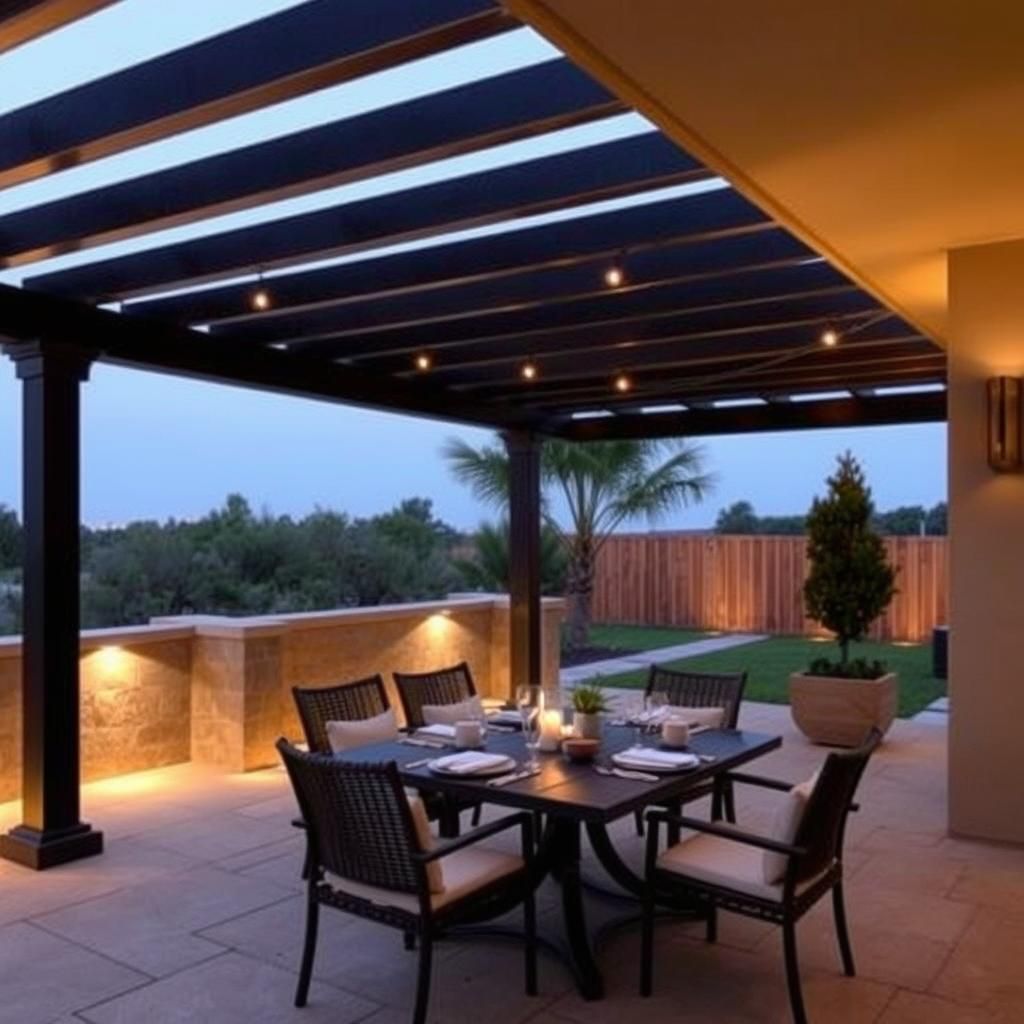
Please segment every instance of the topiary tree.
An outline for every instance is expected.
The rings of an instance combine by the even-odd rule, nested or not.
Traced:
[[[804,586],[804,597],[807,614],[835,634],[840,651],[840,662],[834,666],[825,659],[816,661],[811,667],[813,673],[845,676],[874,677],[884,673],[884,666],[849,662],[849,644],[862,640],[871,624],[886,608],[895,594],[895,571],[888,561],[883,542],[871,526],[874,509],[870,490],[865,483],[863,472],[850,452],[838,457],[838,470],[827,480],[828,496],[814,499],[807,521],[808,547],[811,569]]]

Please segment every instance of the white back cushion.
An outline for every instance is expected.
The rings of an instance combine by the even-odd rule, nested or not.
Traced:
[[[788,792],[776,813],[770,837],[780,842],[792,844],[799,829],[808,802],[818,778],[818,771],[811,778],[795,786]],[[772,851],[765,850],[762,859],[763,874],[765,883],[772,885],[782,881],[789,863],[789,855]]]
[[[338,753],[376,743],[388,742],[398,738],[398,729],[397,720],[393,709],[389,708],[382,714],[361,720],[329,721],[325,724],[329,743],[333,752]]]
[[[423,705],[421,709],[423,720],[426,725],[448,724],[452,725],[461,720],[473,719],[478,720],[484,718],[484,710],[480,696],[474,696],[464,701],[452,704],[438,705]]]

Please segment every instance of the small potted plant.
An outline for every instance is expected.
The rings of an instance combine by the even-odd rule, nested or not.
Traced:
[[[609,709],[604,691],[599,682],[593,681],[577,685],[572,692],[573,717],[574,731],[580,738],[591,739],[600,739],[602,727],[602,715]]]
[[[850,657],[850,643],[863,640],[872,622],[886,609],[896,592],[894,568],[889,564],[882,539],[872,530],[873,503],[860,466],[849,452],[839,457],[837,471],[828,481],[829,495],[814,501],[807,522],[810,570],[803,589],[807,615],[835,634],[840,659],[815,658],[807,671],[790,675],[790,707],[795,724],[812,742],[840,746],[856,746],[873,726],[887,732],[898,709],[898,675],[888,672],[883,662]]]

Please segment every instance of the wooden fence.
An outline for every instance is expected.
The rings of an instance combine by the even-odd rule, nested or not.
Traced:
[[[719,535],[684,533],[618,534],[606,541],[598,560],[594,601],[594,620],[600,622],[681,626],[714,630],[796,634],[821,633],[820,627],[805,617],[801,590],[807,570],[806,545],[804,537]],[[885,541],[890,560],[897,568],[898,593],[887,612],[872,628],[873,639],[915,642],[930,639],[932,627],[947,622],[948,546],[945,538],[889,537]]]

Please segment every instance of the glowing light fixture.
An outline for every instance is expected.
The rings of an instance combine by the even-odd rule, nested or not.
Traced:
[[[520,371],[520,374],[523,379],[528,381],[533,380],[537,377],[538,371],[536,364],[531,360],[523,364]]]
[[[632,386],[632,380],[626,373],[619,373],[614,380],[614,386],[615,390],[621,393],[625,393],[631,390]]]
[[[621,260],[617,260],[608,267],[604,274],[604,282],[610,288],[617,288],[623,285],[626,279],[625,271]]]
[[[258,275],[258,279],[256,287],[250,294],[249,301],[253,310],[260,312],[268,310],[272,304],[272,299],[270,293],[263,283],[263,274],[261,270]]]
[[[827,348],[833,348],[838,345],[840,338],[838,331],[832,328],[827,328],[821,333],[820,340],[821,344]]]
[[[429,371],[432,367],[433,363],[431,356],[427,353],[423,352],[416,355],[415,360],[415,368],[421,372]]]
[[[1021,445],[1021,400],[1022,380],[1014,377],[997,377],[987,380],[988,416],[988,463],[995,472],[1009,472],[1020,471],[1022,462]]]

